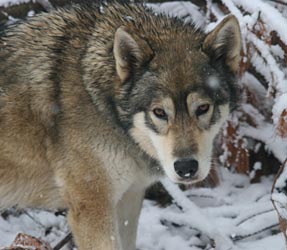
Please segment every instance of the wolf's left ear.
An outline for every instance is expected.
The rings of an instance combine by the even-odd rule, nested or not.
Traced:
[[[119,27],[116,31],[115,35],[113,51],[116,64],[116,70],[121,82],[124,82],[131,77],[131,75],[136,73],[139,69],[152,59],[153,55],[153,51],[152,50],[145,40],[133,34],[133,37],[125,27]]]
[[[223,59],[225,64],[229,66],[230,70],[234,73],[238,72],[239,67],[241,46],[242,46],[241,41],[241,34],[239,25],[237,19],[232,15],[227,16],[216,28],[207,35],[204,41],[203,45],[203,49],[214,61],[218,60]]]

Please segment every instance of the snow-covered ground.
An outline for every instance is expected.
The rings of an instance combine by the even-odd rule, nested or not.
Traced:
[[[140,219],[138,235],[138,245],[139,249],[150,250],[162,249],[167,250],[188,250],[213,249],[210,245],[210,240],[208,234],[214,234],[213,230],[233,241],[231,249],[258,250],[281,250],[286,249],[283,235],[279,233],[278,218],[270,199],[270,193],[272,186],[272,177],[263,179],[261,183],[255,184],[250,184],[249,179],[245,176],[231,173],[227,170],[222,168],[220,172],[222,181],[221,186],[214,188],[198,188],[185,191],[183,196],[175,192],[173,183],[167,186],[173,186],[169,191],[175,196],[175,204],[166,208],[161,208],[151,201],[145,201],[143,210]],[[229,249],[224,247],[224,243],[214,249]],[[193,211],[194,206],[199,207],[199,210]],[[181,201],[188,196],[189,200]],[[176,204],[180,204],[181,208]]]
[[[183,192],[168,180],[163,181],[166,187],[174,197],[174,204],[164,208],[149,200],[145,200],[139,223],[137,246],[139,250],[189,250],[212,249],[210,238],[221,236],[226,237],[226,245],[231,243],[227,241],[232,238],[231,249],[254,250],[286,250],[283,236],[279,231],[278,218],[270,199],[273,177],[264,178],[260,184],[249,184],[249,177],[231,173],[229,170],[221,168],[220,172],[222,181],[221,185],[215,188],[196,188]],[[0,217],[0,246],[9,246],[17,234],[21,232],[35,236],[50,242],[53,247],[63,238],[68,231],[67,223],[64,216],[44,211],[33,211],[29,210],[19,216],[9,216],[6,220]],[[225,249],[224,241],[219,243],[217,249]]]

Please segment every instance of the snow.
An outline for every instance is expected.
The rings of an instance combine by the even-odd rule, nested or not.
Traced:
[[[231,250],[281,250],[286,249],[284,238],[279,229],[278,217],[272,203],[271,197],[283,217],[287,218],[285,207],[287,200],[285,193],[275,192],[270,196],[274,177],[263,177],[261,183],[251,185],[249,181],[262,166],[262,162],[258,161],[254,164],[253,169],[248,176],[235,174],[220,166],[221,184],[215,188],[193,188],[184,192],[177,186],[165,178],[163,185],[173,197],[173,204],[163,208],[153,201],[145,199],[139,222],[137,245],[138,250],[198,250],[202,249]],[[287,7],[283,11],[282,15],[271,1],[257,0],[222,0],[228,10],[238,18],[242,32],[244,51],[248,42],[253,44],[251,62],[255,69],[264,77],[268,84],[266,89],[254,76],[247,72],[242,77],[240,83],[256,94],[261,107],[256,107],[246,103],[241,106],[241,110],[250,115],[256,124],[254,127],[244,124],[240,128],[239,134],[265,143],[267,149],[282,163],[286,158],[287,150],[287,140],[279,136],[276,131],[276,125],[283,110],[287,108],[287,91],[286,66],[282,66],[277,59],[284,59],[284,52],[280,47],[267,44],[261,40],[253,33],[248,32],[257,25],[259,15],[265,22],[267,32],[275,30],[286,45],[287,41]],[[18,233],[23,232],[45,240],[54,247],[69,231],[66,219],[63,215],[57,215],[53,212],[32,210],[27,210],[23,212],[10,215],[6,219],[0,216],[0,246],[9,246]],[[186,23],[194,23],[196,27],[202,28],[206,26],[205,31],[208,32],[216,26],[225,16],[221,9],[210,0],[206,0],[208,11],[205,15],[197,6],[189,2],[168,2],[160,4],[147,4],[158,12],[164,12],[184,19]],[[282,188],[286,185],[287,167],[276,182],[275,188]],[[7,6],[11,4],[26,2],[31,0],[0,0],[0,6]],[[261,110],[272,111],[272,121],[267,121]],[[223,164],[229,155],[229,151],[225,150],[219,159]],[[218,85],[218,79],[210,79],[209,84],[215,89]],[[209,23],[209,12],[213,13],[218,21]],[[242,14],[241,8],[249,12],[251,14]],[[238,117],[234,116],[234,122],[238,124]],[[261,143],[253,147],[258,151]],[[124,225],[129,226],[129,220],[125,220]],[[271,96],[275,89],[276,93],[273,100]],[[33,16],[34,12],[30,11],[27,16]],[[131,19],[127,15],[125,19]],[[12,21],[14,17],[9,17]]]
[[[273,194],[272,195],[272,200],[278,202],[282,204],[287,204],[287,198],[285,194],[283,193],[275,193]]]
[[[280,219],[280,221],[284,221],[283,222],[287,220],[287,209],[286,211],[287,205],[286,186],[287,163],[287,161],[286,161],[281,168],[277,177],[276,178],[273,190],[272,191],[272,201]],[[284,230],[285,230],[285,237],[287,232],[286,227],[284,223],[280,223],[282,227],[280,228]]]
[[[249,184],[248,177],[230,173],[227,169],[222,169],[222,182],[220,186],[213,189],[205,188],[192,189],[183,193],[166,179],[163,186],[168,187],[170,193],[176,196],[174,205],[166,208],[161,208],[151,201],[145,201],[143,210],[140,219],[138,235],[138,248],[141,250],[153,250],[157,249],[174,250],[178,249],[187,250],[203,249],[203,246],[207,246],[210,240],[214,235],[218,239],[227,237],[235,239],[230,249],[252,250],[257,249],[272,249],[281,250],[285,249],[285,243],[282,233],[276,233],[269,237],[271,230],[278,231],[278,218],[270,200],[270,192],[272,185],[272,180],[267,178],[258,184]],[[222,249],[219,247],[228,247],[224,244],[219,246],[220,242],[217,241],[216,249]],[[173,228],[172,224],[181,225]],[[204,234],[199,234],[204,230]],[[186,198],[191,196],[190,200]],[[271,229],[265,229],[272,226]],[[263,229],[261,233],[257,232]],[[261,248],[263,244],[265,248]]]
[[[2,6],[6,7],[13,4],[26,3],[31,1],[29,0],[0,0],[0,6]]]
[[[218,78],[216,77],[209,77],[207,83],[209,87],[215,90],[219,88],[220,87],[220,83]]]
[[[284,188],[286,184],[286,180],[285,176],[287,175],[287,164],[285,164],[285,166],[282,171],[279,177],[277,178],[275,186],[277,188],[283,189]]]
[[[27,15],[29,17],[33,17],[35,15],[35,11],[32,10],[28,12]]]
[[[257,171],[262,169],[262,163],[260,162],[255,162],[255,163],[253,167],[252,171],[250,171],[249,175],[250,179],[254,179],[255,175]]]
[[[283,245],[282,244],[282,235],[274,235],[272,236],[268,236],[264,238],[260,239],[256,242],[245,242],[240,244],[240,248],[241,246],[243,249],[247,246],[248,248],[245,249],[252,250],[284,250],[287,248]]]
[[[283,94],[276,99],[276,102],[273,107],[273,118],[275,123],[277,124],[280,116],[285,108],[286,110],[287,108],[287,90],[286,93]],[[287,82],[285,83],[286,85],[287,87]]]
[[[231,0],[239,6],[241,6],[245,9],[251,13],[258,12],[260,11],[262,17],[272,30],[276,30],[285,43],[286,45],[287,43],[287,34],[286,25],[287,19],[282,16],[278,10],[273,7],[269,4],[261,0]],[[224,0],[227,1],[229,0]]]
[[[252,44],[254,47],[251,56],[251,62],[257,71],[265,78],[268,83],[268,87],[267,96],[273,95],[274,90],[275,92],[275,103],[272,111],[274,116],[272,116],[274,124],[278,123],[282,111],[287,108],[287,82],[286,73],[282,70],[282,66],[277,63],[276,57],[282,58],[284,53],[281,48],[272,46],[260,39],[252,32],[249,31],[254,29],[254,27],[258,26],[258,18],[262,18],[267,34],[272,31],[276,31],[282,41],[287,45],[287,34],[286,25],[287,21],[286,17],[270,4],[265,1],[259,0],[250,1],[248,0],[222,0],[222,1],[232,14],[236,16],[240,24],[244,46],[244,50],[246,53],[246,43]],[[222,19],[222,13],[213,7],[213,11],[218,18],[218,19]],[[250,15],[243,15],[240,7],[250,13]]]
[[[198,28],[203,28],[206,22],[206,19],[202,13],[200,12],[199,7],[189,2],[184,2],[179,1],[175,2],[167,2],[159,4],[148,4],[146,5],[152,8],[157,12],[167,14],[172,17],[174,16],[178,17],[183,18],[186,23],[192,23]]]
[[[277,63],[272,55],[269,51],[269,46],[268,46],[262,41],[257,38],[255,34],[250,33],[249,32],[247,37],[254,45],[260,52],[262,58],[264,58],[264,63],[261,63],[261,65],[259,65],[257,69],[259,70],[259,67],[265,66],[262,64],[267,64],[268,66],[267,68],[271,75],[270,79],[267,78],[266,80],[271,83],[276,82],[279,86],[275,86],[281,94],[287,92],[287,80],[284,75],[284,74]],[[263,72],[263,76],[264,74],[266,72]],[[273,84],[270,85],[273,87]],[[256,63],[255,60],[254,63]]]
[[[156,250],[160,249],[167,250],[188,250],[211,249],[211,239],[215,239],[216,250],[226,249],[255,250],[253,249],[280,250],[286,249],[283,236],[279,231],[278,218],[270,200],[272,184],[272,178],[263,178],[262,183],[250,184],[247,176],[231,173],[228,169],[220,168],[220,172],[222,181],[221,185],[215,188],[194,188],[183,192],[166,178],[163,182],[164,185],[174,197],[174,203],[167,207],[159,207],[155,202],[148,200],[144,201],[139,223],[137,246],[138,250]],[[53,247],[62,239],[69,230],[64,216],[45,211],[33,211],[29,210],[19,216],[10,215],[6,221],[0,217],[0,246],[9,246],[18,233],[24,232],[50,242]],[[51,232],[46,234],[47,228],[51,228]],[[125,226],[129,223],[126,219]]]
[[[284,56],[284,52],[281,48],[272,46],[262,39],[260,39],[250,30],[259,29],[258,18],[262,18],[267,35],[272,31],[276,31],[282,41],[287,45],[287,34],[286,25],[287,21],[286,17],[277,10],[269,1],[257,0],[250,1],[248,0],[220,0],[238,20],[241,28],[243,41],[243,47],[246,54],[247,50],[246,43],[254,45],[249,54],[251,51],[251,62],[257,71],[265,78],[268,83],[268,89],[267,96],[272,96],[275,90],[275,103],[272,111],[274,116],[272,116],[274,124],[278,123],[282,111],[287,108],[287,86],[286,67],[282,71],[282,66],[278,64],[276,57],[283,58]],[[221,10],[214,5],[210,5],[211,12],[218,18],[217,22],[211,23],[207,26],[207,32],[225,17]],[[242,8],[251,14],[242,14]]]
[[[18,233],[26,233],[31,235],[37,237],[44,239],[48,242],[50,242],[52,246],[58,243],[59,239],[63,238],[68,231],[68,228],[66,220],[64,216],[56,216],[54,213],[46,211],[28,210],[21,214],[22,215],[9,216],[7,220],[0,216],[0,247],[9,246],[15,238]],[[46,235],[47,231],[47,228],[51,228],[51,232]]]
[[[260,141],[264,142],[269,150],[273,153],[276,158],[282,162],[286,159],[287,146],[287,142],[286,138],[282,138],[278,135],[277,134],[272,124],[265,124],[260,126],[256,128],[250,126],[244,127],[243,125],[240,129],[242,134]]]

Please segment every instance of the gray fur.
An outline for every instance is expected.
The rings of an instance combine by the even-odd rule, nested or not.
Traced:
[[[192,157],[200,161],[198,173],[188,183],[199,181],[209,173],[212,140],[227,116],[235,95],[234,86],[240,48],[240,37],[238,25],[234,17],[228,17],[212,32],[206,36],[200,31],[174,18],[154,14],[143,6],[112,4],[103,8],[75,6],[42,14],[8,28],[0,40],[0,208],[17,205],[21,207],[59,208],[69,208],[69,222],[79,249],[118,250],[134,250],[137,222],[145,188],[160,178],[165,173],[176,182],[186,182],[173,174],[173,160]],[[200,105],[210,103],[210,110],[200,118],[194,114]],[[167,114],[165,121],[154,116],[154,108],[160,106]],[[219,79],[220,87],[216,88],[207,83],[210,75]],[[226,36],[226,30],[234,34],[229,40]],[[130,222],[128,226],[123,225],[128,215]]]

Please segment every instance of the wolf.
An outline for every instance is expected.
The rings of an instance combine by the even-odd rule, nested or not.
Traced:
[[[236,81],[240,58],[241,42],[240,28],[235,17],[231,15],[225,18],[208,34],[178,19],[155,13],[147,7],[140,5],[114,3],[109,5],[87,7],[80,5],[41,14],[7,28],[0,41],[0,209],[16,206],[20,208],[68,209],[68,220],[77,246],[83,250],[135,250],[137,224],[145,190],[150,185],[166,175],[176,183],[194,183],[202,180],[207,176],[210,169],[213,139],[226,119],[236,100]]]

